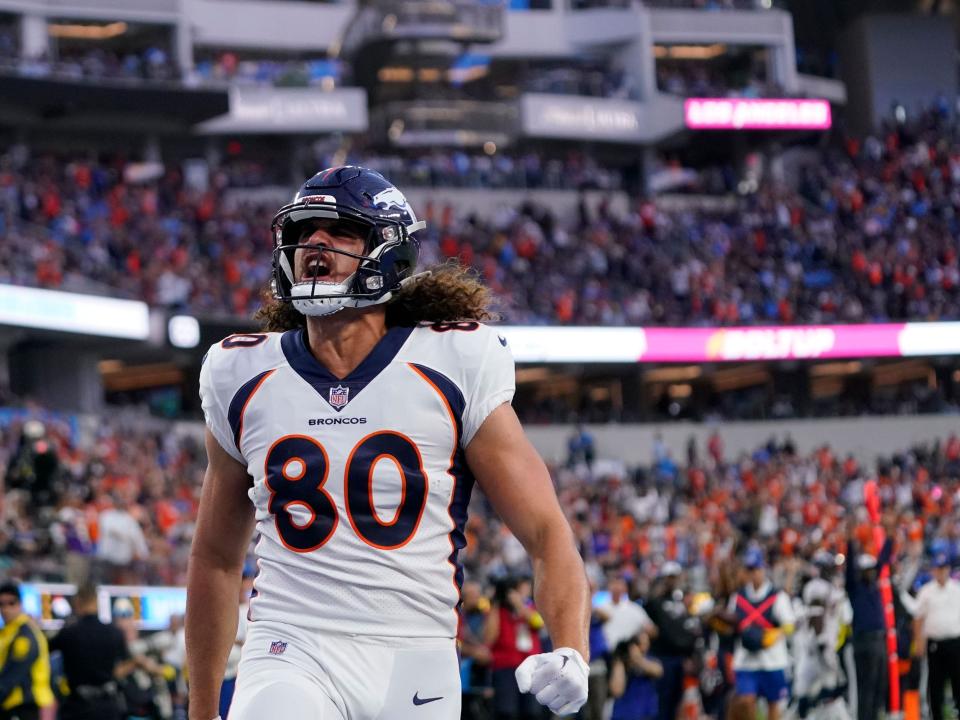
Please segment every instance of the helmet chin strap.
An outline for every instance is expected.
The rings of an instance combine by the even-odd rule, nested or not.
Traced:
[[[433,274],[431,270],[425,270],[421,272],[410,276],[400,281],[400,285],[401,289],[429,277]]]
[[[354,279],[354,275],[350,275],[343,283],[322,283],[304,282],[293,285],[290,292],[294,297],[292,303],[295,309],[305,315],[316,317],[329,315],[338,312],[346,307],[355,307],[356,298],[343,297],[343,293],[348,293]],[[329,297],[317,298],[310,297],[316,292],[325,290]],[[305,297],[297,298],[298,294]]]
[[[351,297],[344,297],[343,294],[348,292],[353,283],[354,275],[350,275],[343,283],[317,283],[315,287],[313,282],[300,283],[293,286],[292,293],[295,297],[292,301],[293,307],[304,315],[312,317],[319,317],[328,316],[348,308],[362,308],[385,303],[391,299],[393,292],[388,292],[376,299],[371,299]],[[315,298],[310,296],[319,288],[327,289],[329,297]],[[306,296],[302,298],[295,298],[298,294]]]
[[[317,317],[328,316],[347,308],[360,308],[385,303],[392,299],[394,292],[388,292],[376,300],[342,297],[332,297],[320,299],[309,298],[295,299],[291,302],[295,309],[307,316]],[[401,289],[431,276],[433,271],[426,270],[404,279],[400,284]],[[350,275],[343,283],[317,283],[318,286],[323,285],[329,288],[333,292],[338,291],[345,292],[352,282],[354,276]],[[292,287],[293,295],[300,293],[306,295],[311,295],[314,289],[313,283],[301,283]]]

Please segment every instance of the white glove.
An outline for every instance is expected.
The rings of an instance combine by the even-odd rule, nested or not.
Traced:
[[[562,647],[553,652],[539,654],[528,657],[514,672],[520,692],[534,694],[538,702],[548,708],[557,715],[569,715],[577,712],[587,699],[589,668],[579,652],[571,648]]]

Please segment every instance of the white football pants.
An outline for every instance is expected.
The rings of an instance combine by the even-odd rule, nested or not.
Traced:
[[[454,638],[382,639],[365,636],[337,635],[307,636],[294,626],[270,621],[257,621],[249,624],[238,673],[236,690],[229,714],[231,720],[459,720],[461,701],[459,663]]]

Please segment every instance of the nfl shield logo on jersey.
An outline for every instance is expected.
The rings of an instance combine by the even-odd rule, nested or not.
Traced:
[[[281,655],[285,652],[288,643],[283,641],[273,641],[270,646],[269,653],[273,655]]]
[[[349,402],[349,387],[339,386],[329,388],[329,404],[334,408],[338,410],[342,409]]]

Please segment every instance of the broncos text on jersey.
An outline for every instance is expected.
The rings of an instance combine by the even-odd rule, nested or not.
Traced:
[[[456,557],[465,544],[464,527],[473,482],[463,452],[491,410],[512,400],[515,386],[513,357],[493,329],[474,321],[390,329],[350,376],[336,379],[308,350],[304,331],[234,335],[211,347],[201,370],[200,393],[207,425],[224,450],[244,465],[254,480],[249,495],[256,508],[258,538],[255,551],[258,568],[250,610],[250,621],[272,620],[311,630],[389,637],[454,637],[462,572]]]

